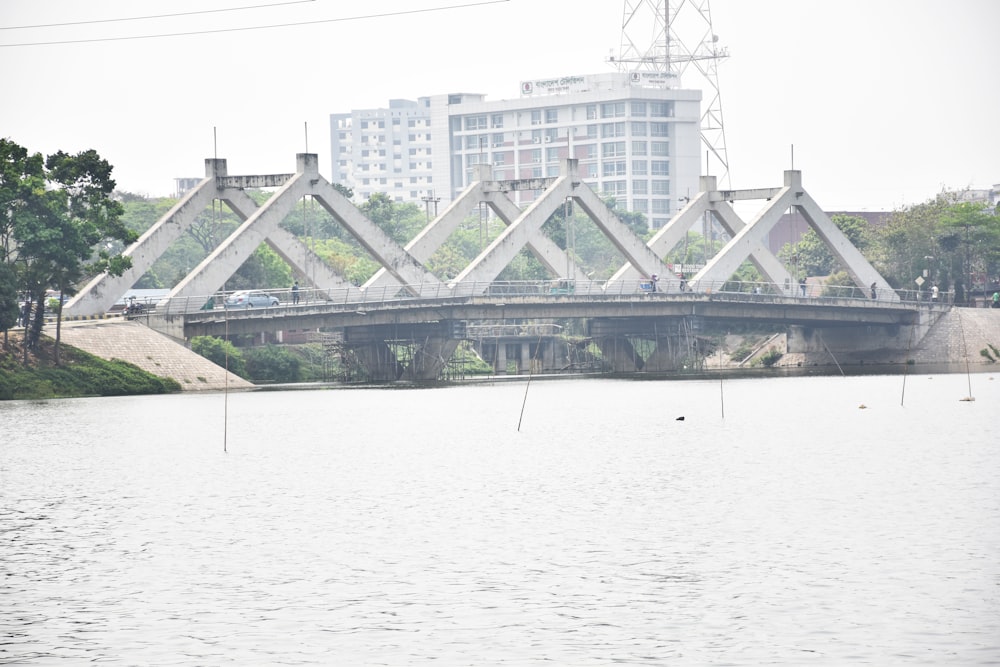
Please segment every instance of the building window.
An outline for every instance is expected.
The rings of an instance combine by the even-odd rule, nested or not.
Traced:
[[[545,155],[546,157],[546,162],[555,162],[559,160],[559,147],[551,147],[546,149]]]
[[[623,180],[615,180],[613,181],[605,181],[603,185],[603,192],[608,195],[623,196],[627,194],[627,182]]]
[[[669,137],[669,123],[663,122],[650,122],[650,134],[654,137]]]
[[[558,140],[558,129],[554,128],[549,128],[544,131],[544,142],[552,142]]]
[[[590,139],[594,139],[598,137],[598,125],[587,125],[587,132],[586,136]]]
[[[604,158],[615,157],[624,157],[626,153],[626,141],[618,141],[616,142],[606,142],[602,144],[602,155]]]
[[[669,161],[661,160],[652,160],[650,164],[651,171],[651,175],[656,176],[658,175],[663,176],[669,175]]]
[[[651,194],[656,195],[669,195],[670,193],[669,180],[652,180],[652,190]]]
[[[392,124],[393,126],[397,126],[400,125],[400,118],[396,117],[392,119]]]
[[[643,141],[632,141],[632,154],[636,156],[647,156],[647,142]]]
[[[632,182],[633,194],[642,195],[648,194],[648,180],[633,180]]]
[[[598,153],[596,144],[587,144],[585,145],[580,145],[576,146],[576,155],[577,159],[583,159],[587,160],[592,159],[596,159]]]
[[[642,101],[632,101],[631,106],[631,115],[637,117],[645,117],[647,114],[646,102]]]
[[[491,119],[491,128],[503,128],[503,114],[492,114]]]
[[[648,213],[648,200],[642,199],[634,199],[632,204],[632,208],[633,212]]]
[[[503,133],[494,133],[492,136],[492,145],[495,147],[503,146],[505,141]]]
[[[531,158],[531,162],[540,163],[542,159],[542,152],[540,148],[538,149],[534,149],[530,151]]]
[[[541,143],[542,139],[542,130],[531,130],[531,137],[532,143]]]
[[[417,149],[415,148],[409,148],[408,150],[408,154],[411,156],[415,156],[417,153]]]
[[[586,119],[593,120],[597,119],[597,109],[596,105],[586,105]]]
[[[632,174],[644,176],[648,174],[648,164],[646,160],[632,160]]]
[[[586,165],[587,176],[586,177],[590,179],[596,179],[598,176],[598,166],[596,162],[594,163],[590,163]]]
[[[542,113],[540,109],[531,110],[530,118],[531,116],[531,125],[538,125],[542,124]]]
[[[650,115],[654,117],[673,117],[672,108],[672,104],[669,102],[650,102]]]
[[[652,141],[650,144],[651,155],[656,156],[665,157],[669,156],[669,142],[659,141]]]
[[[465,130],[477,130],[486,129],[487,125],[487,117],[484,115],[478,115],[476,116],[469,116],[465,118]]]
[[[603,138],[625,136],[625,122],[618,122],[616,123],[605,123],[601,125],[601,135]]]
[[[545,121],[547,124],[558,123],[558,109],[545,109]]]
[[[604,161],[602,171],[604,177],[622,176],[626,175],[626,161],[622,160],[618,161]]]
[[[546,177],[556,177],[560,175],[560,167],[557,165],[551,165],[546,167]]]
[[[621,117],[625,116],[625,102],[616,102],[614,103],[601,103],[601,117],[604,118]]]
[[[493,159],[494,165],[502,165],[506,164],[507,154],[503,152],[498,152],[493,154]]]
[[[635,121],[631,123],[631,130],[633,136],[647,136],[647,123],[644,121]]]
[[[670,214],[670,199],[652,199],[652,214]]]
[[[415,122],[413,119],[409,119],[407,124],[409,128],[414,128],[415,126]]]

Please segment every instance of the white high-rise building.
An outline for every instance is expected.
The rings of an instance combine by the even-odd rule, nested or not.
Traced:
[[[363,110],[331,115],[333,180],[352,188],[360,201],[379,191],[398,201],[449,201],[469,184],[475,164],[491,164],[495,180],[534,179],[558,176],[563,158],[576,157],[583,180],[599,193],[614,197],[620,208],[645,214],[652,227],[663,226],[691,195],[697,194],[700,171],[700,91],[669,88],[666,79],[654,73],[632,72],[522,81],[520,98],[487,102],[484,95],[461,93],[426,97],[415,101],[391,100],[388,109]],[[537,196],[538,191],[516,191],[522,206]]]

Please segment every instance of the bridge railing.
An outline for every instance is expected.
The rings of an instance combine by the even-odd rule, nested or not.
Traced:
[[[297,294],[286,288],[275,290],[258,290],[278,299],[278,305],[245,309],[249,316],[271,316],[277,309],[284,310],[323,307],[327,309],[352,310],[427,302],[481,298],[511,300],[548,300],[554,298],[586,299],[683,298],[704,298],[758,302],[794,299],[857,305],[883,306],[892,303],[951,304],[954,294],[940,292],[938,301],[932,301],[927,290],[875,290],[874,299],[871,291],[852,286],[810,284],[789,286],[765,282],[729,281],[708,283],[701,281],[694,290],[688,283],[655,285],[649,280],[577,281],[562,280],[465,282],[452,286],[442,283],[380,286],[363,289],[353,286],[329,288],[301,288]],[[155,312],[168,315],[225,310],[225,299],[232,292],[221,292],[208,296],[172,297],[156,304]]]

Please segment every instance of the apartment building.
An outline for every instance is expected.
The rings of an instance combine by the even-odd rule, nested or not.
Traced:
[[[382,191],[396,201],[448,203],[470,183],[475,165],[490,164],[495,180],[536,179],[558,176],[564,158],[577,158],[582,179],[602,195],[613,196],[622,208],[645,214],[652,227],[662,227],[697,189],[700,172],[700,91],[673,88],[658,73],[606,73],[602,74],[522,81],[518,99],[488,101],[483,94],[457,93],[424,97],[416,101],[392,100],[385,109],[358,110],[331,116],[331,147],[333,180],[352,188],[358,201]],[[530,203],[540,191],[524,190],[513,193],[520,205]]]

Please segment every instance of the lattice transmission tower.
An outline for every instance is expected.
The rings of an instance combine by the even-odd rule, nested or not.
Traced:
[[[609,59],[623,72],[651,73],[671,87],[701,88],[703,95],[700,128],[702,142],[707,155],[706,173],[717,175],[720,187],[729,187],[729,172],[718,71],[719,62],[728,56],[727,50],[718,45],[718,36],[713,32],[709,0],[624,0],[620,54]]]

